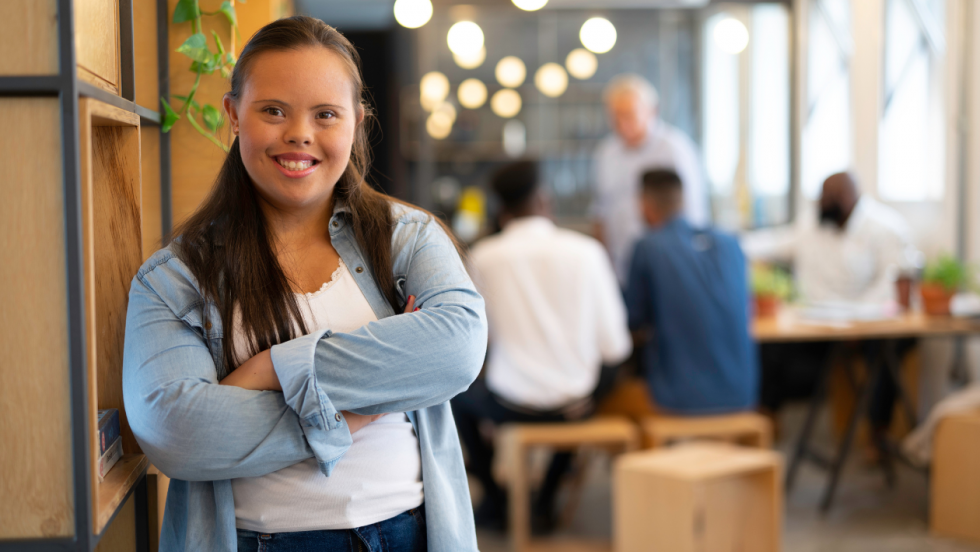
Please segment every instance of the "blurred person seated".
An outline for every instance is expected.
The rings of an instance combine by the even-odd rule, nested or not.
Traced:
[[[604,98],[611,126],[614,132],[601,141],[595,152],[595,186],[592,212],[594,219],[594,235],[606,246],[621,284],[625,285],[634,244],[643,233],[644,226],[640,213],[640,181],[644,172],[655,168],[672,169],[679,175],[684,187],[684,215],[692,225],[700,227],[710,223],[710,211],[699,158],[693,141],[679,129],[659,118],[659,97],[655,88],[643,77],[633,74],[623,74],[614,78],[605,89]]]
[[[492,177],[492,187],[502,206],[500,221],[503,231],[478,242],[470,252],[471,273],[486,302],[490,336],[488,358],[484,373],[468,390],[451,401],[461,439],[468,453],[469,469],[483,486],[484,498],[475,515],[480,526],[503,528],[507,497],[494,480],[491,471],[494,450],[491,442],[482,435],[480,427],[515,422],[560,422],[580,419],[591,414],[602,366],[619,364],[633,350],[622,296],[607,256],[599,242],[580,233],[558,228],[551,220],[550,198],[539,186],[537,163],[526,161],[505,166]],[[561,477],[570,465],[571,454],[559,453],[554,457],[534,509],[533,526],[546,532],[553,524],[553,503]]]
[[[800,297],[805,304],[848,303],[858,305],[885,305],[896,302],[896,279],[901,271],[911,268],[917,261],[918,253],[912,244],[910,227],[898,212],[859,192],[856,180],[852,174],[844,172],[832,175],[825,180],[818,203],[818,223],[803,216],[796,227],[755,232],[745,236],[743,242],[747,255],[754,260],[772,261],[792,264]],[[761,405],[770,413],[775,413],[786,400],[802,398],[811,394],[830,354],[831,343],[771,344],[761,347],[762,371]],[[875,436],[881,436],[890,424],[897,390],[890,374],[885,373],[876,386],[869,410],[869,416]],[[869,342],[862,347],[862,353],[869,357],[875,354],[879,343]],[[899,350],[907,350],[912,342],[904,341]]]
[[[685,197],[681,181],[675,171],[655,170],[642,175],[642,214],[650,228],[635,245],[626,295],[631,329],[648,329],[650,335],[642,353],[643,371],[657,409],[679,414],[706,415],[754,409],[757,401],[758,373],[756,346],[749,336],[749,312],[746,262],[738,242],[734,236],[709,228],[695,229],[681,214]]]

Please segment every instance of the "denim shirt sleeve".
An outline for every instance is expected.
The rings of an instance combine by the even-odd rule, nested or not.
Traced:
[[[185,322],[161,296],[188,295],[197,291],[176,271],[157,266],[142,269],[132,282],[127,316],[123,368],[123,392],[128,421],[144,453],[166,476],[187,481],[207,481],[264,475],[314,456],[304,432],[304,425],[321,422],[300,419],[278,392],[249,390],[218,384],[215,362],[200,331]],[[350,432],[335,431],[337,442],[350,441]],[[334,421],[327,429],[346,427],[346,423]],[[201,308],[198,300],[193,308]]]
[[[486,352],[487,328],[483,300],[474,287],[453,244],[435,221],[413,221],[414,231],[404,232],[393,242],[395,267],[407,267],[403,289],[407,295],[416,295],[417,312],[386,317],[348,333],[319,332],[272,347],[272,360],[283,389],[286,402],[298,412],[301,419],[330,421],[331,414],[343,409],[365,414],[405,412],[441,404],[468,388],[478,375]],[[328,460],[350,446],[340,438],[345,432],[323,432],[311,424],[307,429],[307,437],[326,475],[332,466]]]

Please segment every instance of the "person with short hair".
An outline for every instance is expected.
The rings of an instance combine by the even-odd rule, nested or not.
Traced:
[[[745,259],[735,237],[710,228],[696,229],[681,215],[685,196],[680,177],[671,170],[654,170],[644,173],[642,181],[642,214],[650,228],[637,243],[633,254],[626,296],[631,330],[647,329],[651,333],[642,353],[644,373],[657,409],[683,414],[712,414],[753,409],[757,402],[758,372],[756,347],[749,335],[748,291]]]
[[[537,163],[525,161],[505,166],[493,176],[492,187],[501,204],[500,223],[504,230],[477,243],[469,256],[473,278],[487,303],[490,344],[484,376],[451,402],[460,436],[469,454],[469,468],[484,487],[484,501],[477,510],[477,523],[486,526],[502,526],[506,499],[491,474],[493,447],[481,436],[480,427],[486,423],[529,422],[559,422],[583,418],[594,409],[593,393],[599,384],[602,365],[615,365],[626,359],[633,349],[621,292],[606,253],[598,241],[574,231],[559,228],[552,222],[549,196],[540,188]],[[570,454],[556,454],[534,512],[545,528],[552,523],[552,504],[559,481],[569,464]]]
[[[678,174],[684,186],[684,203],[683,214],[692,225],[698,227],[708,224],[711,218],[707,191],[704,185],[699,158],[694,144],[688,136],[659,117],[659,96],[655,88],[643,77],[633,74],[623,74],[614,78],[606,88],[603,96],[613,133],[601,141],[595,153],[594,198],[592,208],[595,235],[607,248],[621,285],[625,285],[633,246],[643,233],[643,223],[639,210],[640,181],[644,172],[657,168],[670,169]]]

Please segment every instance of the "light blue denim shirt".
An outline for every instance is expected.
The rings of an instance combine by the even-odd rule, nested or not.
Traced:
[[[384,298],[355,239],[344,208],[336,209],[330,221],[331,241],[379,319],[351,333],[320,331],[272,347],[272,360],[284,392],[254,391],[217,384],[224,334],[217,306],[205,303],[195,278],[169,247],[159,250],[143,265],[132,282],[127,319],[123,376],[124,400],[129,423],[147,458],[171,479],[161,535],[161,551],[233,551],[237,548],[232,478],[262,476],[314,456],[327,477],[353,441],[341,409],[364,414],[407,412],[419,438],[430,552],[461,552],[477,550],[467,481],[449,399],[468,388],[480,371],[488,339],[483,299],[475,289],[448,235],[426,213],[393,203],[395,225],[392,239],[393,271],[401,300],[415,294],[420,311],[397,316]]]

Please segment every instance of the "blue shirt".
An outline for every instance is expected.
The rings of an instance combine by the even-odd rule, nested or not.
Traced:
[[[469,387],[480,371],[488,339],[483,299],[475,289],[450,239],[431,217],[415,209],[393,203],[392,261],[396,285],[403,301],[413,294],[421,311],[397,316],[379,289],[356,242],[344,208],[336,208],[330,223],[331,241],[379,319],[347,334],[323,330],[271,347],[271,357],[283,391],[254,391],[218,384],[216,365],[221,367],[223,330],[217,306],[204,303],[197,281],[169,247],[156,252],[141,268],[131,283],[124,350],[123,391],[127,417],[142,450],[163,473],[171,477],[160,541],[160,551],[235,551],[237,547],[235,511],[231,479],[267,474],[313,457],[327,477],[353,441],[341,409],[363,414],[407,412],[419,439],[430,551],[477,551],[467,480],[449,400]]]
[[[652,327],[652,337],[643,350],[644,371],[657,406],[677,413],[706,414],[749,409],[756,405],[758,385],[757,352],[749,334],[749,316],[746,266],[744,256],[735,238],[719,231],[693,229],[683,218],[676,218],[663,227],[646,233],[635,246],[626,296],[631,328]]]

